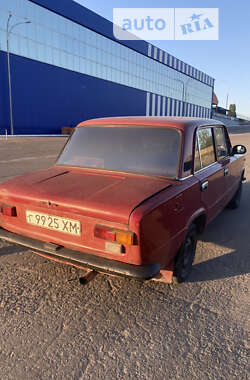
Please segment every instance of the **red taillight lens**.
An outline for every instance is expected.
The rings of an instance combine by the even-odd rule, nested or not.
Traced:
[[[113,241],[120,244],[129,245],[134,245],[135,243],[135,236],[133,232],[127,231],[117,230],[109,227],[98,225],[95,226],[94,235],[95,237],[103,239],[110,241]]]
[[[111,228],[99,225],[97,225],[95,226],[94,235],[95,237],[110,241],[115,241],[116,239],[116,235],[115,231]]]
[[[14,217],[17,216],[16,207],[8,205],[0,205],[0,213],[1,213],[6,216],[10,216]]]

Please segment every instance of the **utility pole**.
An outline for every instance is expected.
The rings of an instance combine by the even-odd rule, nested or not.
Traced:
[[[17,26],[23,24],[28,24],[32,22],[28,20],[24,22],[20,22],[10,26],[10,23],[12,15],[9,11],[9,14],[7,22],[6,35],[7,55],[8,76],[9,99],[9,103],[10,123],[10,127],[11,135],[14,135],[14,130],[13,115],[13,111],[12,92],[12,84],[11,77],[10,58],[10,52],[9,45],[10,35],[13,29]]]
[[[227,93],[226,102],[226,111],[228,107],[228,103],[229,93]]]
[[[183,81],[180,79],[174,79],[177,81],[181,83],[182,85],[182,101],[186,100],[185,99],[185,85],[184,81]]]

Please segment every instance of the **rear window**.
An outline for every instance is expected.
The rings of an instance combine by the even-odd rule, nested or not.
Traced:
[[[99,126],[83,127],[77,128],[62,152],[56,164],[61,165],[82,167],[103,169],[126,172],[157,175],[171,177],[176,177],[178,172],[178,166],[181,134],[177,129],[151,127],[129,126],[122,127],[113,125],[111,126]]]

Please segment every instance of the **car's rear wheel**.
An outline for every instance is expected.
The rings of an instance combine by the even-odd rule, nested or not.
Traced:
[[[231,200],[228,204],[227,207],[231,209],[237,209],[240,205],[242,194],[242,180],[241,180],[238,188],[235,194]]]
[[[197,231],[195,224],[191,224],[188,230],[180,249],[176,257],[175,263],[174,274],[175,277],[178,283],[184,282],[188,277],[192,269],[193,260],[194,260],[198,236]]]

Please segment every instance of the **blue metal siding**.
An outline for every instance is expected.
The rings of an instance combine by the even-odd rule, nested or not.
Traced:
[[[145,115],[146,111],[146,92],[89,76],[17,56],[11,54],[11,63],[13,102],[14,127],[15,134],[33,134],[60,133],[62,126],[73,126],[82,121],[90,118],[112,116]],[[9,113],[7,71],[7,60],[6,53],[0,51],[0,60],[2,63],[0,70],[0,134],[4,133],[6,127],[9,134]]]

